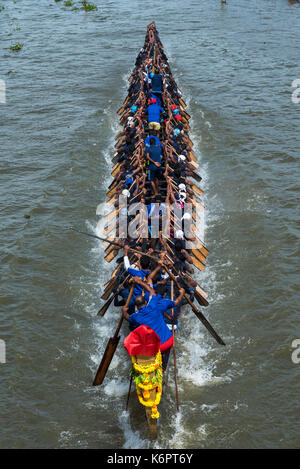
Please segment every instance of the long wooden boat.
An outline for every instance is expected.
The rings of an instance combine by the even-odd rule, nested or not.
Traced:
[[[200,306],[208,306],[207,295],[194,278],[195,270],[203,271],[209,251],[197,234],[197,211],[204,209],[200,199],[203,193],[196,183],[202,180],[197,172],[198,164],[189,135],[190,119],[182,94],[174,79],[154,22],[148,25],[144,44],[137,57],[134,69],[129,79],[128,95],[118,113],[123,128],[116,137],[115,152],[112,157],[113,167],[112,173],[113,181],[108,188],[107,195],[110,211],[106,217],[105,238],[105,261],[117,261],[110,280],[105,284],[102,299],[106,301],[97,314],[103,316],[111,304],[124,307],[122,311],[126,313],[136,286],[131,283],[138,279],[124,267],[123,249],[129,252],[129,262],[138,268],[141,257],[148,257],[152,263],[152,270],[157,267],[159,275],[157,282],[169,285],[169,297],[172,301],[183,290],[184,295],[176,311],[186,303],[212,335],[220,344],[224,343],[194,303],[195,299]],[[140,326],[126,337],[124,344],[131,356],[132,368],[127,404],[130,396],[131,385],[134,380],[139,401],[145,408],[150,437],[157,438],[158,407],[165,384],[160,345],[157,335],[149,336],[149,328],[139,335]],[[126,314],[122,313],[115,333],[109,340],[93,384],[101,385],[120,339],[120,330]],[[163,147],[159,179],[149,181],[149,136],[158,138]],[[177,386],[175,340],[176,323],[178,318],[174,307],[165,315],[173,336],[173,354],[175,366],[176,401],[179,410]],[[157,211],[157,202],[161,211],[156,212],[156,222],[160,223],[166,212],[165,227],[158,226],[158,238],[146,238],[152,227],[149,223],[152,208]],[[149,113],[148,106],[159,103],[162,108],[158,126],[148,122]],[[126,198],[126,230],[120,220],[120,214],[125,212],[121,201]],[[144,207],[132,215],[129,210],[138,202]],[[132,235],[128,236],[129,225],[135,227]],[[166,352],[163,357],[166,370],[168,357]],[[182,224],[189,220],[188,231]],[[187,205],[193,209],[188,215]],[[179,212],[172,208],[179,207]]]

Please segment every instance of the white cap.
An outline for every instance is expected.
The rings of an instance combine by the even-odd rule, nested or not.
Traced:
[[[177,230],[175,233],[175,237],[178,238],[183,239],[183,235],[184,235],[182,230]]]
[[[180,184],[178,185],[180,186],[178,186],[180,190],[182,190],[186,191],[186,185],[182,183]]]
[[[186,219],[184,220],[190,220],[192,218],[190,213],[186,212],[186,214],[185,212],[182,218],[180,219],[182,220]]]
[[[128,197],[130,194],[130,192],[126,189],[125,188],[122,192],[122,194],[123,196]]]
[[[185,155],[181,155],[183,154],[179,155],[178,154],[178,159],[183,161],[187,160],[186,159]]]

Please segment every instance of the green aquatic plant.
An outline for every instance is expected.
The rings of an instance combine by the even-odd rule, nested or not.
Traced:
[[[66,7],[70,7],[73,6],[73,1],[71,0],[66,0],[64,3],[64,4]]]
[[[23,45],[24,44],[20,44],[20,43],[13,46],[9,46],[11,47],[9,49],[13,51],[20,51],[22,49]]]
[[[96,10],[98,9],[96,5],[88,3],[86,2],[88,1],[84,0],[82,2],[83,8],[85,11],[89,11]]]

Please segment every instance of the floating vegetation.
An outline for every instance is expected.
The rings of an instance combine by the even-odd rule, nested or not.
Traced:
[[[96,5],[88,3],[86,2],[88,1],[84,0],[82,2],[83,8],[85,11],[89,11],[96,10],[98,9]]]
[[[20,43],[13,46],[9,46],[11,47],[9,49],[13,51],[20,51],[22,49],[23,45],[24,44],[20,44]]]
[[[91,3],[88,3],[87,0],[83,0],[80,2],[82,6],[80,9],[78,5],[77,7],[73,1],[74,0],[65,0],[63,5],[65,5],[60,9],[65,10],[67,9],[64,7],[72,7],[71,10],[74,11],[79,10],[83,10],[87,12],[89,11],[98,10],[98,8],[95,4]],[[56,2],[60,2],[63,0],[53,0]]]
[[[4,6],[0,6],[0,12],[4,10],[6,8]]]

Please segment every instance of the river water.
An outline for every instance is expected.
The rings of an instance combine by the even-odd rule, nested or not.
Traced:
[[[299,392],[300,364],[292,363],[292,341],[300,337],[298,310],[299,300],[299,143],[300,103],[292,102],[292,81],[300,78],[299,59],[300,29],[300,6],[284,0],[230,0],[223,8],[218,1],[123,0],[95,1],[99,9],[88,13],[63,7],[63,3],[50,0],[0,1],[0,79],[6,83],[6,103],[0,102],[1,200],[1,301],[0,338],[6,346],[6,363],[0,363],[0,448],[243,448],[300,447],[300,421]],[[159,440],[149,443],[141,407],[132,393],[129,416],[124,410],[128,384],[128,359],[121,344],[101,389],[90,386],[106,343],[118,323],[119,312],[111,308],[102,320],[96,316],[104,283],[109,279],[113,267],[103,261],[103,249],[96,241],[65,230],[70,225],[94,233],[98,222],[96,206],[104,200],[110,177],[114,137],[119,129],[116,113],[126,95],[126,82],[144,38],[147,24],[154,18],[176,79],[183,92],[192,118],[192,134],[205,192],[205,241],[211,252],[205,272],[200,275],[200,283],[209,295],[210,306],[203,311],[227,344],[225,348],[216,344],[190,310],[185,309],[177,340],[180,413],[176,414],[172,365],[169,374],[169,384],[159,408],[161,414]],[[8,47],[22,42],[21,51],[11,51]]]

